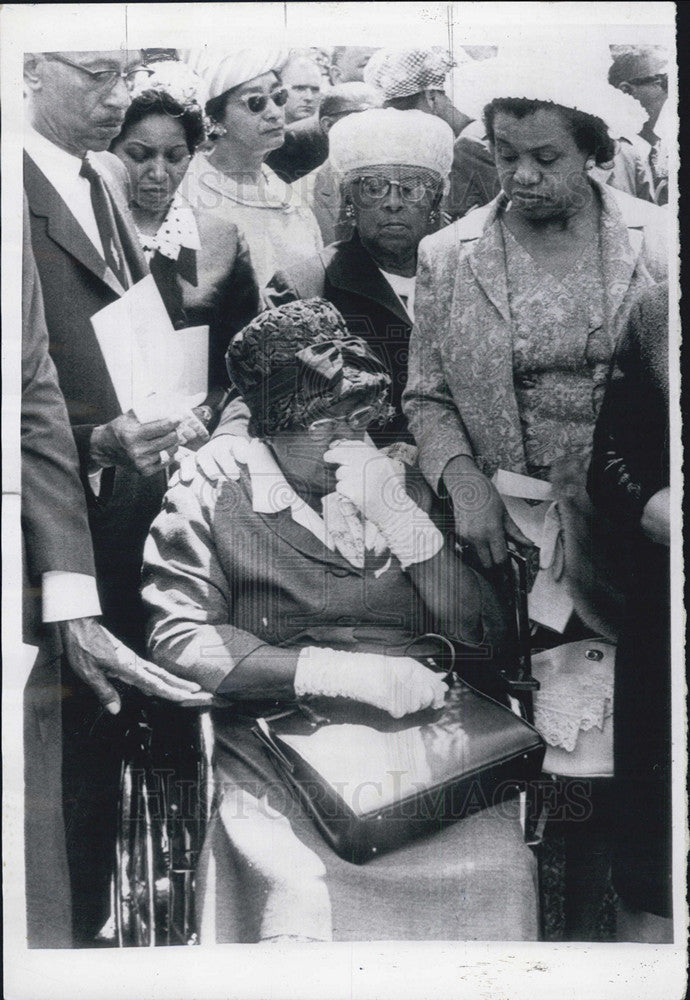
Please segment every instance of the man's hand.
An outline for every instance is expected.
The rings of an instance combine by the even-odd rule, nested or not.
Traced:
[[[505,562],[508,556],[506,536],[523,545],[532,546],[530,540],[525,537],[508,513],[498,492],[492,482],[480,472],[470,456],[458,456],[449,462],[443,474],[443,481],[453,501],[456,534],[474,547],[483,566],[488,569]]]
[[[91,439],[90,457],[94,467],[101,468],[117,466],[136,471],[143,476],[151,476],[172,462],[179,443],[179,439],[176,430],[178,422],[170,419],[158,420],[142,424],[131,410],[108,423],[94,428]]]
[[[140,658],[112,635],[94,618],[80,618],[59,623],[66,656],[72,668],[94,691],[100,701],[111,714],[117,714],[121,707],[120,695],[107,679],[107,675],[118,678],[147,694],[191,706],[203,707],[211,704],[212,695],[203,691],[197,683],[180,678],[153,664]]]
[[[643,510],[640,524],[643,531],[650,540],[658,544],[668,546],[670,545],[670,489],[665,487],[653,495],[648,501]]]

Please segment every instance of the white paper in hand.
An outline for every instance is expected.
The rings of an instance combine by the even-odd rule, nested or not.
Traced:
[[[120,405],[123,412],[132,409],[141,422],[176,416],[201,402],[206,395],[208,364],[208,327],[202,326],[175,331],[153,277],[148,275],[128,290],[125,294],[93,316],[91,321]]]
[[[550,484],[534,478],[498,469],[494,481],[508,512],[522,532],[540,549],[540,569],[528,597],[528,613],[531,620],[561,634],[565,629],[574,609],[574,605],[560,563],[558,537],[560,529],[560,522],[552,500],[552,489]]]

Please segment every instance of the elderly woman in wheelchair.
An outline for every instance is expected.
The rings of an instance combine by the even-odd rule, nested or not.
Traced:
[[[365,435],[368,426],[387,419],[390,378],[364,341],[349,334],[339,313],[324,300],[312,299],[265,311],[234,338],[227,355],[228,370],[251,412],[247,439],[225,438],[240,467],[239,479],[173,481],[146,545],[143,594],[150,611],[150,651],[158,663],[214,693],[216,807],[208,827],[197,875],[197,914],[201,943],[402,939],[523,940],[538,936],[534,860],[525,843],[515,801],[491,805],[360,865],[351,864],[325,843],[304,805],[283,780],[255,735],[256,719],[323,695],[375,708],[395,720],[443,706],[449,688],[440,675],[410,654],[413,639],[427,633],[441,633],[488,675],[510,648],[508,613],[486,580],[462,562],[441,506],[416,472],[377,450]]]

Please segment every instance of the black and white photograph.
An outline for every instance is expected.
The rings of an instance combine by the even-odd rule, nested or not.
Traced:
[[[11,1000],[208,998],[324,1000],[528,997],[532,1000],[680,1000],[686,994],[686,720],[682,537],[676,5],[669,3],[266,3],[4,5],[2,18],[3,812],[5,995]]]

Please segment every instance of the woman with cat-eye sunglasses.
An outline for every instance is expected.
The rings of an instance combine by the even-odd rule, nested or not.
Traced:
[[[263,286],[277,269],[309,256],[323,247],[314,213],[301,201],[297,190],[281,181],[265,162],[267,154],[283,145],[285,134],[284,108],[288,95],[279,78],[286,55],[274,50],[245,49],[214,60],[205,55],[194,64],[205,80],[209,95],[205,110],[211,121],[214,138],[212,148],[194,156],[184,182],[184,194],[200,212],[211,214],[235,224],[246,236],[259,286]]]

